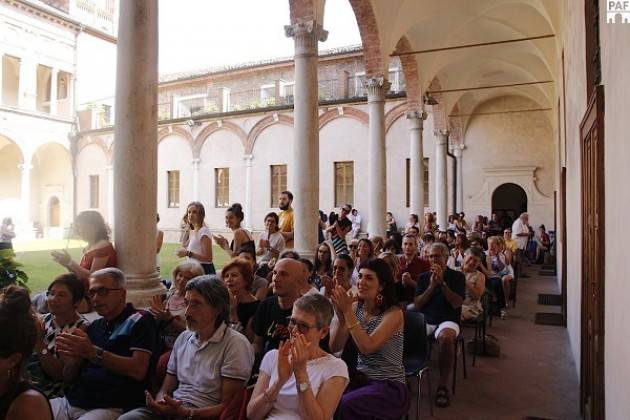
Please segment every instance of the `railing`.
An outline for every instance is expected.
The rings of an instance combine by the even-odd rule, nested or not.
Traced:
[[[263,109],[280,106],[292,105],[294,101],[294,84],[285,84],[278,87],[279,95],[275,95],[276,89],[266,88],[258,88],[242,90],[230,90],[224,87],[208,89],[204,86],[200,86],[198,92],[187,90],[185,96],[178,96],[176,90],[160,93],[161,100],[158,104],[158,121],[180,118],[190,118],[228,112]],[[342,81],[336,79],[318,80],[318,95],[320,101],[328,101],[365,98],[367,94],[364,78],[348,77],[346,90]],[[79,110],[91,109],[92,129],[108,127],[114,124],[113,97],[103,100],[80,105]],[[393,85],[389,93],[399,93],[404,91],[404,80],[400,79],[395,90]]]

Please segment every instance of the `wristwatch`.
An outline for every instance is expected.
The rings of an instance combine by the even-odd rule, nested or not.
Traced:
[[[103,365],[103,357],[104,349],[100,348],[101,347],[96,347],[96,354],[90,361],[95,364],[101,366]]]
[[[297,385],[298,391],[301,392],[305,392],[310,388],[310,384],[307,382],[299,382]]]

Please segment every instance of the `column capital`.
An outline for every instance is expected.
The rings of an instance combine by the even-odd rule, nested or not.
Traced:
[[[197,167],[200,163],[201,159],[197,157],[192,159],[192,163],[193,167]]]
[[[301,22],[284,26],[286,36],[294,39],[296,48],[295,55],[307,53],[312,53],[317,51],[317,42],[325,42],[328,36],[328,31],[324,30],[322,25],[314,20],[309,20],[311,21]]]
[[[383,76],[366,79],[365,85],[367,89],[368,97],[368,102],[380,101],[384,101],[386,93],[391,85]]]
[[[462,153],[465,147],[464,145],[452,145],[450,148],[455,157],[459,159],[460,158],[462,157]]]
[[[450,132],[446,129],[434,129],[434,134],[437,138],[437,144],[446,144],[447,139]]]
[[[406,117],[409,121],[412,129],[418,129],[422,130],[423,128],[423,123],[426,118],[427,113],[421,110],[412,110],[414,111],[409,111],[406,113]]]
[[[244,158],[246,165],[246,166],[250,167],[252,166],[253,154],[245,154],[243,158]]]

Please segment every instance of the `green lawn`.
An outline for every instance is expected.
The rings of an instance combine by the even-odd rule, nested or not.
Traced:
[[[18,241],[14,242],[15,251],[17,255],[16,260],[24,265],[23,269],[29,275],[28,285],[32,293],[44,290],[55,276],[66,272],[65,268],[55,263],[50,255],[51,250],[67,249],[77,263],[81,256],[81,250],[86,244],[80,241],[31,240],[22,242]],[[160,253],[162,277],[170,279],[172,270],[181,259],[176,256],[175,252],[181,245],[170,243],[164,244]],[[222,268],[227,261],[227,254],[215,244],[213,248],[214,263],[217,269]]]

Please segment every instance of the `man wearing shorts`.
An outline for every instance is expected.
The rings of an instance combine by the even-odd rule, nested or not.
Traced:
[[[431,266],[430,271],[423,273],[418,277],[415,297],[414,301],[416,309],[424,314],[427,325],[426,335],[434,335],[439,344],[439,354],[440,376],[436,401],[436,406],[445,407],[450,404],[448,392],[448,383],[453,370],[455,343],[460,331],[459,323],[462,303],[465,296],[465,276],[460,272],[452,270],[447,267],[447,261],[449,253],[448,248],[443,243],[437,242],[429,246],[427,254]]]

